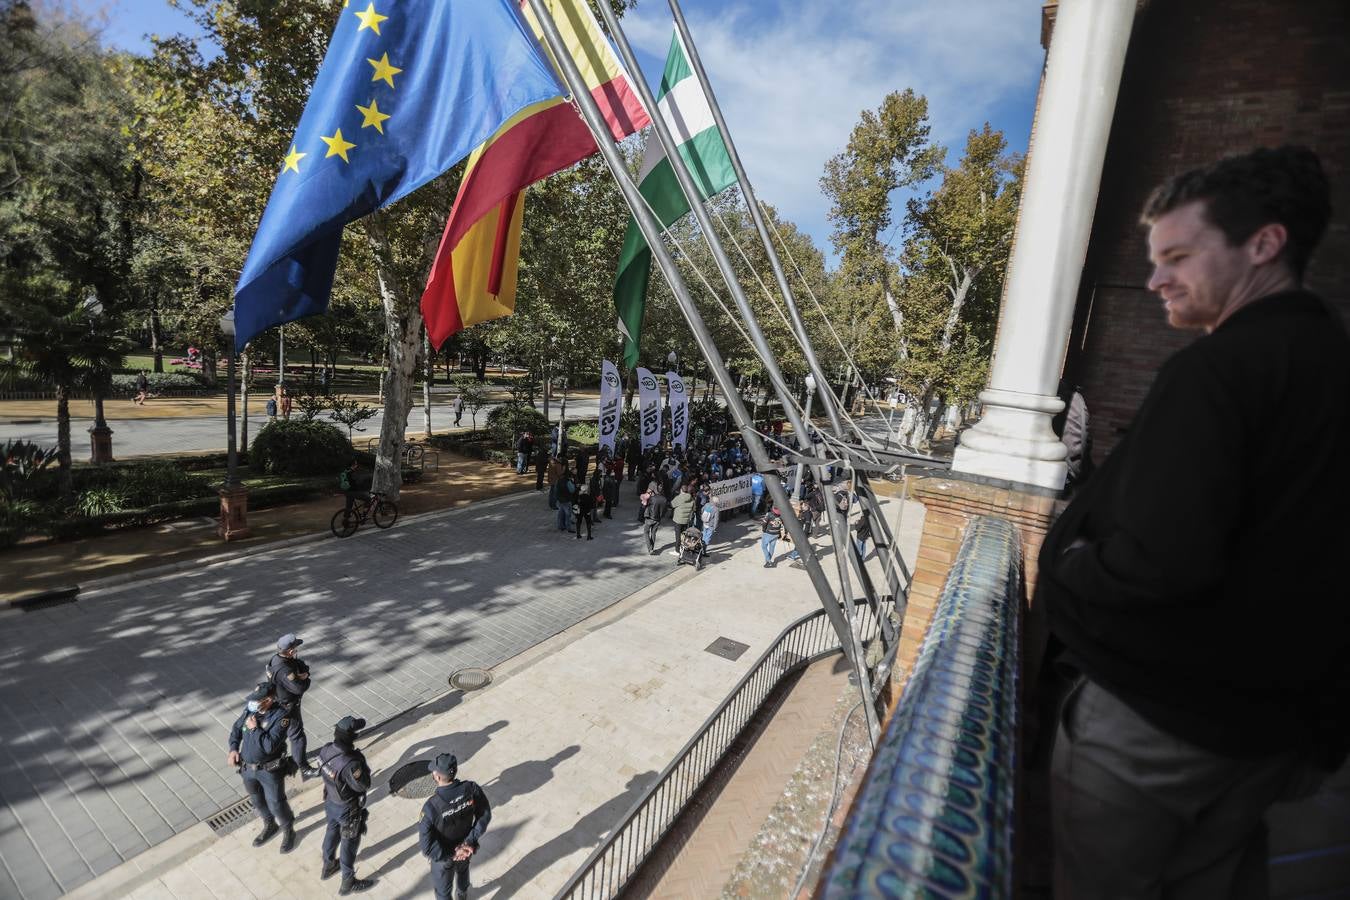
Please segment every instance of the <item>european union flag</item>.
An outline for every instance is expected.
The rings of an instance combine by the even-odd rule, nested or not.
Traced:
[[[329,299],[344,225],[400,198],[449,169],[520,109],[565,92],[512,0],[350,0],[343,11],[236,287],[235,314],[237,348],[270,326],[325,311]]]

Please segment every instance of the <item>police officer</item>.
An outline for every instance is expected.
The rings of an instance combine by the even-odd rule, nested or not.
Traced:
[[[285,764],[286,737],[290,722],[285,710],[276,702],[275,687],[269,682],[262,682],[247,696],[247,705],[232,727],[229,738],[228,763],[239,769],[246,789],[264,824],[264,828],[252,842],[255,847],[262,845],[280,830],[283,834],[280,851],[287,854],[293,849],[295,840],[293,826],[294,816],[285,796],[283,768]]]
[[[301,698],[311,684],[309,668],[296,654],[298,648],[304,642],[293,633],[286,633],[277,642],[277,651],[268,662],[266,668],[266,678],[277,688],[277,701],[286,711],[290,723],[288,737],[295,768],[305,780],[319,775],[318,769],[310,766],[307,760],[307,740],[304,730],[301,709]]]
[[[357,735],[366,725],[365,719],[346,716],[335,725],[333,741],[323,746],[318,753],[318,761],[324,784],[324,805],[327,823],[322,849],[323,870],[320,878],[328,879],[340,869],[343,876],[338,894],[343,895],[364,891],[375,885],[374,880],[356,878],[354,868],[362,834],[366,831],[366,795],[371,785],[371,771],[363,753],[353,745]],[[337,858],[340,844],[340,862]]]
[[[490,822],[491,814],[488,801],[478,783],[456,780],[457,760],[452,754],[439,754],[428,766],[437,787],[431,798],[425,803],[419,823],[419,844],[421,851],[431,862],[431,881],[437,900],[458,900],[467,900],[469,885],[469,867],[471,858],[478,848],[478,842]]]

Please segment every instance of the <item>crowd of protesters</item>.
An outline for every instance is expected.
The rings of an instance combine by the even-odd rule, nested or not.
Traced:
[[[792,465],[769,475],[755,471],[746,443],[737,435],[709,440],[706,446],[689,448],[661,445],[642,450],[638,439],[621,436],[614,449],[569,448],[555,425],[549,435],[521,434],[514,445],[516,473],[524,475],[534,466],[536,491],[546,492],[556,530],[590,541],[601,519],[611,520],[620,504],[621,484],[632,483],[632,520],[644,526],[649,552],[657,552],[662,524],[670,522],[675,554],[679,555],[685,531],[695,528],[704,550],[711,546],[720,522],[730,515],[745,511],[762,526],[761,546],[767,569],[776,566],[775,552],[779,543],[792,543],[783,519],[785,513],[770,502],[765,477],[777,477],[792,496],[789,514],[797,517],[808,537],[825,519],[827,501],[847,513],[852,499],[848,484],[838,484],[827,474],[825,485],[817,484],[810,467],[802,469],[802,484],[792,491]],[[732,508],[721,508],[710,493],[714,483],[749,476],[750,492],[748,503]],[[872,533],[866,515],[856,522],[855,542],[862,554]],[[794,567],[802,567],[799,548],[791,546],[786,555]],[[781,460],[781,448],[769,442],[770,457]]]

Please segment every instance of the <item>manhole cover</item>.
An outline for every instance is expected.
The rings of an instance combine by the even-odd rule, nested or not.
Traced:
[[[719,637],[706,648],[706,652],[734,661],[740,657],[748,649],[750,645],[724,637]]]
[[[487,687],[492,681],[491,673],[485,669],[477,668],[466,668],[454,672],[449,678],[449,683],[451,687],[464,691],[478,690]]]
[[[404,765],[394,772],[389,781],[390,790],[394,795],[408,799],[426,799],[432,795],[436,786],[428,769],[428,760],[419,760]]]

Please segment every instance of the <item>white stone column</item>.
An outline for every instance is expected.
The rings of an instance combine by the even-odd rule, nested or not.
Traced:
[[[981,393],[984,418],[962,435],[952,470],[1056,489],[1064,484],[1066,447],[1053,434],[1049,421],[1063,406],[1056,393],[1101,179],[1103,164],[1137,0],[1061,0],[1049,48],[1035,130],[1032,138],[1018,228],[1010,263],[988,389]]]

